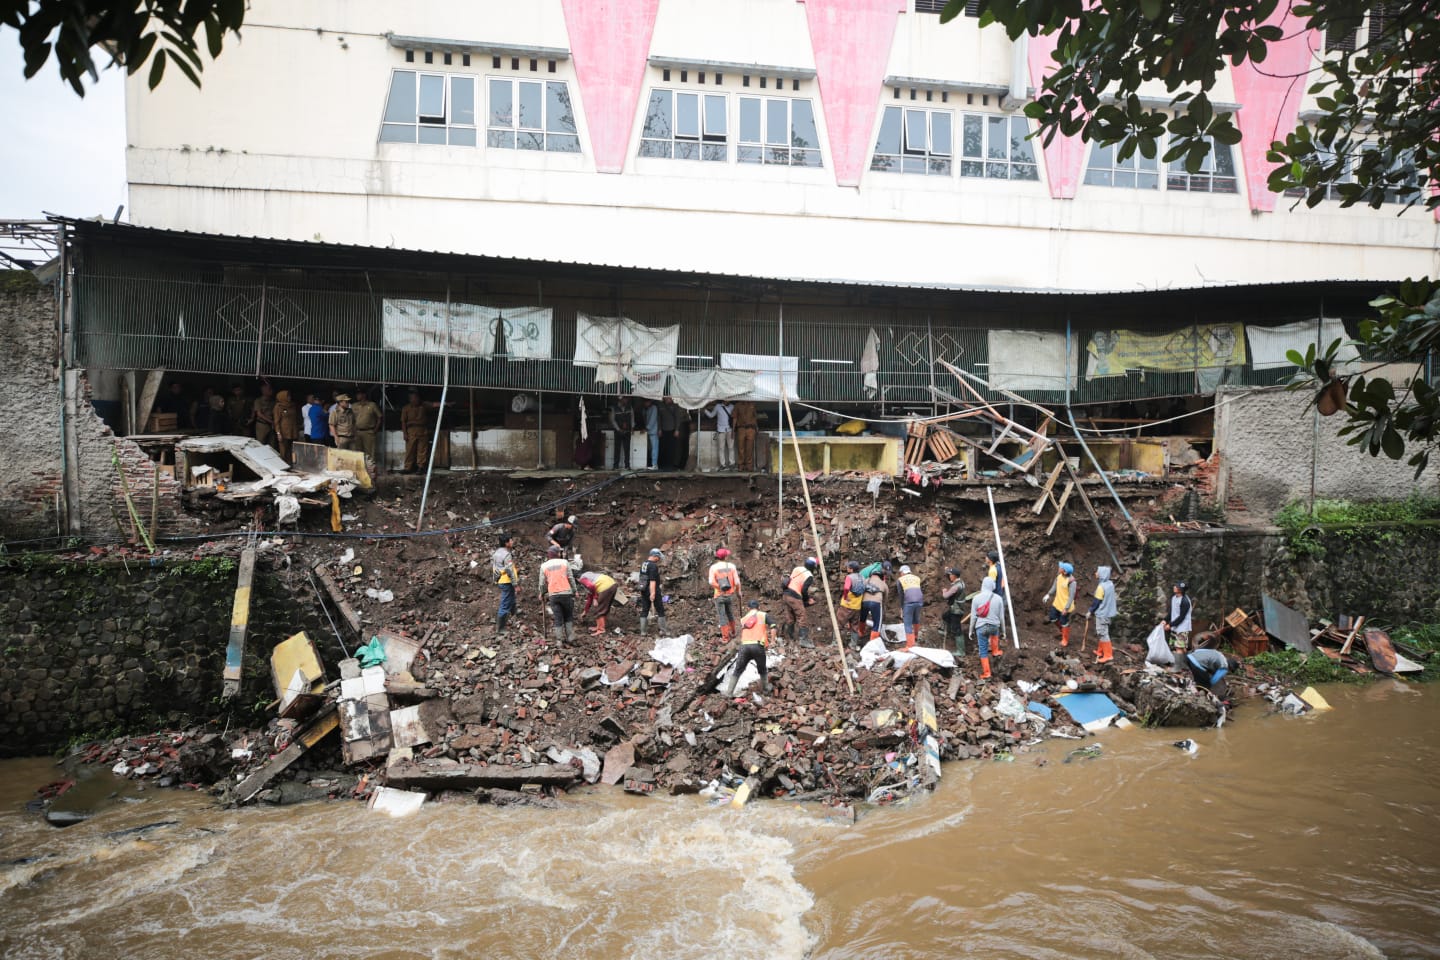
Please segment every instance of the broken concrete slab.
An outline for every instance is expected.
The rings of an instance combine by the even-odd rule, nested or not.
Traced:
[[[383,786],[375,789],[370,797],[368,805],[370,809],[395,817],[403,817],[417,812],[426,800],[426,793],[407,791]]]
[[[429,790],[461,790],[482,787],[501,787],[516,788],[528,784],[556,786],[568,786],[581,778],[582,771],[568,764],[482,765],[445,760],[411,761],[392,762],[386,769],[386,780],[393,785],[423,788]]]
[[[611,748],[606,754],[604,761],[604,770],[600,780],[604,783],[612,785],[620,782],[628,768],[634,765],[635,757],[635,751],[633,741],[626,740]]]

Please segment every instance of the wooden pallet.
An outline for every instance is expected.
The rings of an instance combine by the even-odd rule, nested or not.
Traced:
[[[927,446],[928,425],[922,421],[911,420],[907,426],[907,439],[903,461],[907,464],[920,464],[925,458],[925,453]]]
[[[943,428],[936,428],[930,432],[928,439],[930,450],[935,460],[944,462],[954,459],[958,454],[958,447],[952,432]]]

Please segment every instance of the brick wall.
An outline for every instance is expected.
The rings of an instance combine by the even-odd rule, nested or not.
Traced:
[[[1215,447],[1220,459],[1217,492],[1230,508],[1242,508],[1261,516],[1270,516],[1291,500],[1309,498],[1313,465],[1316,497],[1331,499],[1402,499],[1417,491],[1433,496],[1440,492],[1440,463],[1434,463],[1417,482],[1413,470],[1402,461],[1370,456],[1364,450],[1350,446],[1336,433],[1345,423],[1343,415],[1319,418],[1318,444],[1309,392],[1281,390],[1257,392],[1222,388],[1217,398]]]

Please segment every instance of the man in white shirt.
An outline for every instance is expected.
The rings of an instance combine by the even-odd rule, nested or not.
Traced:
[[[735,437],[732,427],[734,404],[728,401],[720,401],[705,410],[705,415],[716,420],[715,442],[716,458],[720,470],[733,470],[736,465],[736,454]]]

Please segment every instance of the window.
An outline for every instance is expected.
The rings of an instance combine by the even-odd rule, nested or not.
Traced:
[[[822,165],[813,108],[810,100],[777,98],[739,97],[740,123],[737,162],[818,167]]]
[[[1232,148],[1228,145],[1219,143],[1207,137],[1210,148],[1203,161],[1199,172],[1191,174],[1186,170],[1184,158],[1178,158],[1170,163],[1167,173],[1166,185],[1169,190],[1234,194],[1238,192]]]
[[[572,153],[580,152],[579,140],[567,84],[562,81],[537,81],[491,78],[488,83],[490,99],[486,143],[488,147],[507,149]]]
[[[1083,183],[1088,185],[1109,186],[1142,189],[1159,189],[1158,158],[1146,158],[1138,150],[1122,161],[1116,159],[1116,145],[1102,145],[1097,143],[1092,148]]]
[[[884,111],[871,166],[871,170],[919,174],[948,175],[952,174],[953,138],[953,116],[950,112],[887,106]]]
[[[948,0],[915,0],[915,13],[930,13],[939,14],[943,13]],[[964,9],[964,16],[978,18],[980,14],[979,7],[979,0],[967,0]]]
[[[1352,52],[1357,49],[1361,22],[1361,18],[1338,18],[1330,22],[1325,30],[1324,47],[1327,52],[1336,51]]]
[[[1401,174],[1395,186],[1385,191],[1383,203],[1411,204],[1421,200],[1420,177],[1412,158],[1400,158],[1391,164],[1389,172]],[[1339,178],[1326,187],[1325,200],[1343,200],[1339,185],[1355,182],[1354,171],[1355,159],[1352,155],[1346,162]],[[1316,145],[1317,155],[1312,165],[1321,166],[1334,163],[1335,151]],[[1307,196],[1305,189],[1293,188],[1286,191],[1286,196],[1297,197]],[[1375,150],[1374,144],[1361,144],[1361,152]]]
[[[475,77],[468,76],[422,73],[406,70],[395,70],[393,74],[382,125],[380,138],[382,142],[398,142],[476,146],[475,102]]]
[[[652,89],[642,132],[639,156],[725,162],[728,158],[727,131],[727,97],[722,94],[702,94]]]
[[[982,114],[963,114],[962,119],[960,173],[961,177],[1038,181],[1038,170],[1032,143],[1028,140],[1029,128],[1026,117]]]

